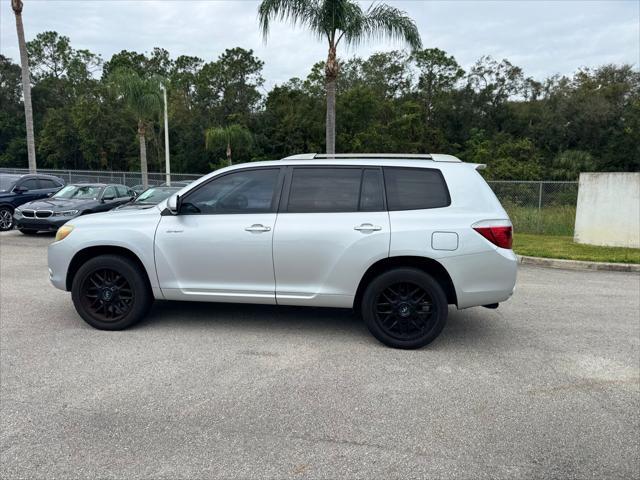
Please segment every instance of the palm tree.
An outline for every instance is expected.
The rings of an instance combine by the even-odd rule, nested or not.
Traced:
[[[15,15],[21,65],[22,83],[23,91],[27,141],[28,164],[30,173],[36,173],[36,159],[32,104],[31,97],[31,84],[29,66],[22,16],[23,4],[22,0],[11,0],[11,4]]]
[[[342,40],[349,45],[357,45],[368,39],[384,37],[404,41],[413,49],[421,48],[421,39],[415,23],[405,12],[385,4],[372,4],[364,11],[355,0],[262,0],[257,14],[264,38],[266,39],[272,21],[277,20],[288,21],[292,24],[305,26],[321,39],[327,39],[329,48],[325,68],[326,94],[327,107],[326,112],[326,153],[335,154],[335,124],[336,82],[339,72],[339,66],[337,58],[337,47]]]
[[[145,188],[148,186],[148,173],[146,147],[146,131],[148,123],[160,112],[161,108],[160,79],[156,77],[144,78],[139,75],[134,71],[129,69],[118,69],[110,75],[110,81],[118,93],[124,100],[137,119],[137,132],[139,137],[140,151],[140,165],[142,177],[142,183]]]
[[[226,146],[226,154],[228,165],[232,165],[232,145],[235,150],[240,145],[250,146],[252,142],[252,137],[249,131],[240,125],[236,124],[233,124],[226,127],[216,127],[210,128],[205,132],[206,142],[206,148],[209,149],[219,148],[221,146]]]

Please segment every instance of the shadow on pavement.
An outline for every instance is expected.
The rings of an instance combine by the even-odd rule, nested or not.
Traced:
[[[360,336],[371,336],[366,327],[357,314],[350,310],[342,309],[238,304],[165,301],[156,301],[148,317],[137,325],[135,329],[159,328],[210,329],[213,333],[217,328],[234,329],[241,333],[249,330],[253,331],[278,332],[302,331],[309,334],[330,335],[334,334]],[[448,321],[443,332],[429,347],[436,349],[467,346],[492,342],[498,332],[495,313],[481,308],[459,311],[454,307],[450,307]]]

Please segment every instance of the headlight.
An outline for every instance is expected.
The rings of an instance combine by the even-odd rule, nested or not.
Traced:
[[[18,208],[17,207],[14,211],[14,215],[17,216],[23,215],[22,214],[22,210]]]
[[[70,217],[75,216],[77,215],[79,211],[77,210],[68,210],[66,211],[54,212],[53,216],[59,216]]]
[[[60,241],[64,239],[73,231],[74,227],[75,226],[69,225],[64,225],[58,229],[56,234],[55,241]]]

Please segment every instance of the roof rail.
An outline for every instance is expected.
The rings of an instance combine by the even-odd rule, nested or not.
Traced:
[[[326,159],[418,159],[435,161],[440,162],[461,162],[461,160],[454,156],[443,154],[411,154],[389,153],[361,153],[339,154],[327,154],[307,153],[289,156],[282,159],[283,160],[303,160]]]

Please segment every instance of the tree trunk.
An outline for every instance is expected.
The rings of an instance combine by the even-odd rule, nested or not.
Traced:
[[[337,61],[336,50],[334,46],[330,46],[327,62],[325,67],[326,85],[326,136],[326,154],[335,154],[336,117],[336,81],[339,70],[339,66]]]
[[[29,171],[36,174],[36,162],[35,141],[33,123],[33,116],[29,66],[24,29],[21,15],[22,11],[23,5],[21,0],[12,0],[12,5],[15,15],[19,49],[20,54],[22,81],[26,128],[28,161]]]
[[[229,166],[233,165],[232,164],[232,154],[230,142],[227,143],[226,154]]]
[[[146,189],[148,186],[148,179],[147,156],[146,151],[145,128],[143,120],[139,120],[138,129],[139,138],[140,146],[140,164],[143,188]]]

